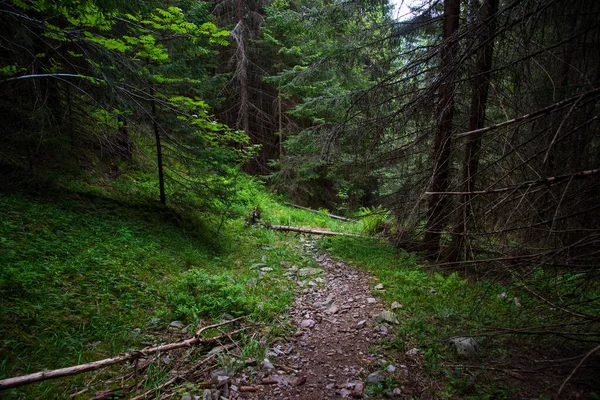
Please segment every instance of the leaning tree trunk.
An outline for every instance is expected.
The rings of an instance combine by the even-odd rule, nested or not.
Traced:
[[[454,109],[454,80],[456,68],[454,64],[457,45],[456,33],[459,26],[460,0],[444,0],[444,9],[441,56],[441,81],[439,91],[439,102],[437,107],[438,121],[438,129],[434,140],[433,161],[433,173],[431,185],[431,193],[447,192],[449,186],[450,162]],[[434,194],[429,197],[426,230],[424,239],[430,258],[439,258],[441,233],[448,221],[448,197],[442,194]]]
[[[481,28],[476,30],[479,38],[479,49],[476,62],[475,76],[473,80],[469,124],[469,131],[474,131],[484,127],[491,73],[496,23],[495,15],[498,10],[499,0],[484,0],[479,13]],[[453,234],[451,250],[449,257],[452,261],[467,258],[468,236],[474,229],[472,198],[471,192],[476,191],[476,181],[480,156],[482,132],[467,136],[462,178],[464,193],[459,210],[458,222]]]

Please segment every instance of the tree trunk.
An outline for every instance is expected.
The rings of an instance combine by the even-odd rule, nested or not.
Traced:
[[[475,76],[473,80],[469,124],[469,132],[485,127],[485,117],[491,74],[492,61],[494,49],[494,34],[496,23],[494,16],[498,12],[499,0],[484,0],[479,13],[481,28],[479,35],[481,47],[477,55]],[[467,258],[468,234],[474,229],[474,224],[471,192],[476,191],[476,180],[480,156],[482,132],[468,136],[465,149],[462,179],[465,194],[462,198],[459,210],[458,222],[453,233],[450,257],[451,261]]]
[[[162,153],[162,147],[160,134],[159,127],[157,121],[156,103],[154,97],[155,92],[154,88],[152,84],[150,84],[151,106],[153,127],[155,138],[156,144],[157,158],[158,174],[159,182],[160,200],[161,204],[166,205],[166,198],[164,180],[163,164]]]
[[[118,116],[118,145],[120,150],[121,156],[123,161],[130,162],[132,161],[132,145],[131,140],[128,129],[127,120],[122,116]]]
[[[460,0],[444,0],[444,9],[441,57],[441,82],[439,90],[439,101],[437,109],[438,119],[438,128],[434,142],[433,161],[433,173],[431,187],[431,192],[442,192],[447,191],[449,184],[449,174],[454,108],[454,78],[456,74],[454,64],[454,55],[457,49],[457,41],[455,35],[459,27]],[[429,258],[439,258],[441,233],[448,221],[448,197],[443,195],[431,195],[428,204],[428,216],[424,241],[429,250]]]

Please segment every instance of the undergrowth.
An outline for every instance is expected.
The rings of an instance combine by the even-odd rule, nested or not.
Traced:
[[[0,323],[0,379],[47,369],[59,368],[112,356],[130,349],[140,348],[152,330],[165,329],[171,320],[179,320],[193,328],[224,316],[248,315],[253,322],[270,322],[287,309],[294,299],[293,284],[283,275],[287,265],[311,266],[314,261],[300,252],[289,235],[265,229],[261,226],[246,226],[243,213],[247,212],[243,197],[229,212],[237,218],[189,218],[181,213],[150,204],[128,203],[126,198],[97,186],[79,185],[80,192],[55,191],[42,198],[18,194],[0,195]],[[77,391],[89,378],[81,375],[18,388],[2,393],[9,398],[61,398],[63,394]],[[267,212],[280,212],[276,200],[257,185],[248,180],[245,194],[261,200]],[[265,275],[252,265],[264,264],[273,270]],[[95,378],[100,380],[104,376],[101,372]]]
[[[477,335],[482,329],[495,330],[517,329],[526,326],[550,325],[565,322],[562,316],[549,317],[552,313],[540,313],[542,304],[520,292],[517,299],[515,291],[492,281],[461,278],[456,272],[443,273],[428,269],[416,257],[381,240],[334,237],[320,240],[320,246],[333,256],[341,258],[372,273],[386,288],[378,294],[388,303],[396,302],[401,305],[395,312],[400,321],[396,336],[387,343],[387,349],[400,354],[415,348],[419,349],[424,363],[424,371],[438,382],[444,382],[442,392],[437,394],[442,398],[503,399],[514,395],[513,389],[502,380],[494,379],[484,365],[511,365],[514,356],[521,357],[520,351],[533,356],[532,348],[541,351],[545,348],[566,347],[565,341],[546,337],[543,342],[537,336],[509,335]],[[478,342],[477,352],[467,358],[458,354],[448,339],[458,336],[473,336]],[[470,369],[468,373],[458,367],[464,364],[473,366],[482,365],[479,369]]]

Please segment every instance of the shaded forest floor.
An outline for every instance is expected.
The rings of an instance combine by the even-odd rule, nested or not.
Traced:
[[[92,193],[55,196],[1,196],[2,226],[0,333],[2,337],[0,379],[114,356],[127,351],[181,341],[201,327],[245,315],[246,321],[206,331],[207,344],[145,358],[95,372],[3,391],[3,398],[72,398],[150,398],[203,399],[214,398],[261,399],[372,398],[543,399],[552,397],[578,362],[571,357],[586,353],[586,348],[567,339],[543,340],[533,336],[489,334],[490,330],[560,322],[537,320],[536,311],[542,305],[501,284],[428,268],[421,259],[376,238],[336,237],[307,239],[299,234],[275,232],[262,225],[247,226],[243,217],[228,222],[220,233],[159,208],[137,206]],[[248,195],[263,208],[263,222],[360,233],[364,224],[333,221],[326,216],[286,207],[260,188]],[[563,398],[597,398],[598,381],[593,368],[581,368],[570,381]],[[451,338],[472,337],[477,343],[475,351],[460,355]]]

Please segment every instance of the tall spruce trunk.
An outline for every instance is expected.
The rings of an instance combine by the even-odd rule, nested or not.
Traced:
[[[164,179],[163,163],[162,152],[162,146],[160,132],[157,120],[157,115],[155,97],[154,99],[155,91],[154,86],[150,83],[151,106],[153,129],[155,137],[157,156],[158,173],[159,183],[159,189],[160,201],[162,205],[166,205],[166,197]]]
[[[441,82],[439,90],[439,102],[437,107],[438,127],[434,142],[433,157],[433,173],[430,192],[446,192],[449,186],[450,168],[450,159],[452,144],[453,121],[454,111],[454,79],[456,75],[454,63],[457,46],[456,34],[459,26],[460,0],[444,0],[444,8],[441,56]],[[440,244],[441,234],[448,222],[449,212],[447,195],[434,194],[429,197],[426,230],[424,240],[430,258],[438,258],[440,254]]]
[[[479,13],[481,29],[477,29],[480,47],[477,54],[475,75],[473,79],[469,123],[468,131],[472,131],[485,127],[485,118],[491,74],[492,61],[494,48],[496,21],[494,17],[498,10],[499,0],[484,0]],[[474,230],[475,226],[471,191],[476,190],[476,183],[481,147],[481,133],[467,136],[462,176],[463,190],[466,194],[462,196],[459,210],[458,221],[453,233],[451,250],[448,259],[455,261],[469,258],[467,250],[469,244],[468,235]]]

